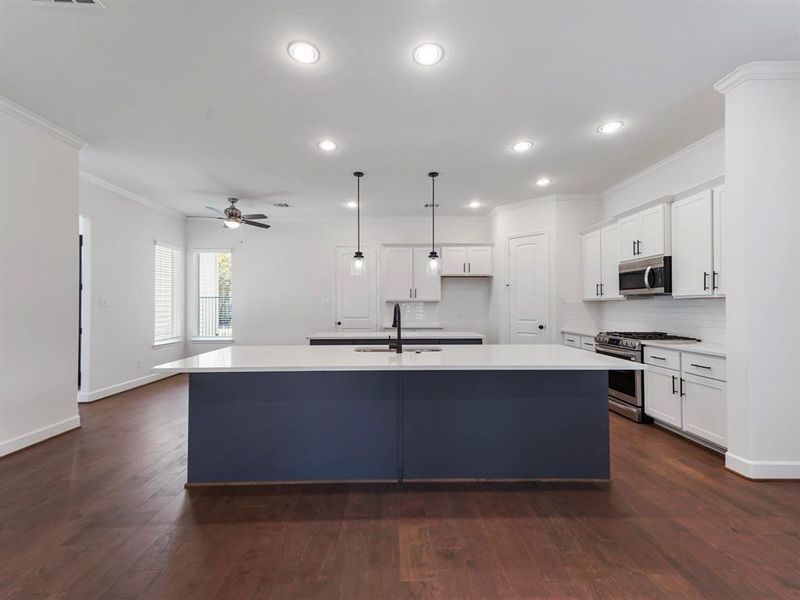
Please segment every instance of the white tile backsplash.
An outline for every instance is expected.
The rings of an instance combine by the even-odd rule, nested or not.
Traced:
[[[661,331],[673,334],[699,338],[704,341],[722,344],[726,343],[725,298],[689,299],[676,299],[666,296],[658,296],[647,298],[626,300],[602,303],[602,331]]]

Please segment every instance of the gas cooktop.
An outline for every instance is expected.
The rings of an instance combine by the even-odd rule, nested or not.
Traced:
[[[696,338],[686,337],[668,334],[664,332],[601,332],[595,337],[596,346],[617,347],[640,351],[642,346],[642,341],[654,341],[670,343],[689,343],[702,341]]]

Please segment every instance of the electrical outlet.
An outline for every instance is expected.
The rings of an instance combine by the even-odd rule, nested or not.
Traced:
[[[137,362],[137,367],[138,369],[142,369],[143,367],[143,360],[141,359],[137,359],[136,364]]]
[[[108,305],[108,301],[107,297],[103,296],[99,296],[101,297],[98,297],[98,305],[101,307],[107,307]]]

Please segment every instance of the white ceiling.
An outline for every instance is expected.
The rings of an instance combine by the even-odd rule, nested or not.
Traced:
[[[302,214],[343,214],[343,203],[354,196],[353,170],[364,170],[363,197],[365,214],[407,215],[420,213],[429,193],[428,170],[439,170],[438,198],[445,214],[473,214],[466,202],[480,198],[487,208],[544,194],[531,182],[543,174],[554,180],[546,192],[598,192],[723,125],[723,100],[710,86],[733,68],[753,60],[800,59],[800,2],[312,2],[132,2],[105,0],[106,10],[82,6],[49,7],[30,0],[1,0],[0,9],[0,93],[90,141],[81,156],[82,169],[136,193],[189,214],[203,214],[207,203],[223,206],[226,195],[263,199],[243,202],[243,209]],[[421,41],[437,41],[445,48],[445,60],[433,67],[420,67],[410,60],[411,51]],[[309,66],[290,61],[285,46],[297,38],[314,42],[323,54],[320,62]],[[627,125],[615,136],[600,136],[594,129],[611,118],[623,119]],[[515,155],[508,146],[520,138],[536,142],[533,151]],[[314,144],[328,136],[342,145],[332,154],[321,153]],[[273,201],[289,201],[293,209],[273,209]]]

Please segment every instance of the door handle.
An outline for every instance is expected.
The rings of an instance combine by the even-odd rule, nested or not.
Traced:
[[[652,271],[652,266],[648,266],[645,270],[644,275],[644,283],[645,287],[649,290],[652,289],[649,280],[650,274]]]
[[[538,325],[538,329],[543,330],[545,329],[545,326],[543,324],[539,324],[541,325]],[[573,340],[568,340],[573,342],[575,341]]]
[[[672,378],[672,394],[675,394],[676,392],[676,376],[673,375]]]
[[[342,324],[342,322],[341,321],[337,321],[336,324],[337,326],[341,326]]]
[[[709,273],[708,272],[704,272],[703,275],[704,281],[703,285],[703,289],[704,291],[708,290],[708,277]]]
[[[684,384],[685,382],[683,378],[680,378],[680,387],[679,385],[680,392],[680,396],[682,397],[686,395],[684,391]]]

